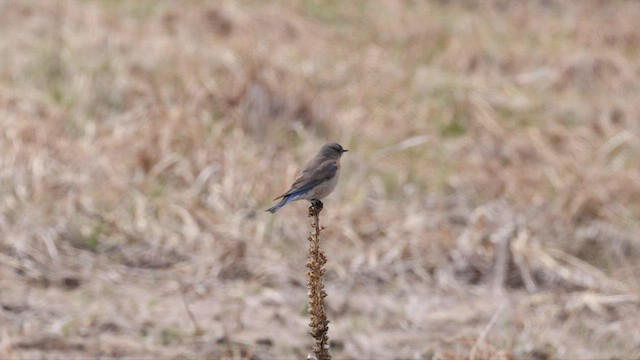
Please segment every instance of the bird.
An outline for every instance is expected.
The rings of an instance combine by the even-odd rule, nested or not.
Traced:
[[[274,213],[287,204],[292,201],[304,199],[311,201],[314,206],[318,204],[321,209],[322,204],[319,200],[327,196],[333,191],[337,184],[340,171],[340,159],[343,153],[348,151],[340,145],[336,143],[326,143],[320,150],[314,158],[308,162],[306,166],[299,173],[288,191],[272,200],[282,199],[278,203],[266,210],[269,212]]]

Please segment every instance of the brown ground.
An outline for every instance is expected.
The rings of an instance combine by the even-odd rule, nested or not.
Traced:
[[[298,169],[326,140],[338,141],[347,148],[339,188],[325,201],[323,246],[329,258],[326,279],[333,355],[342,359],[487,359],[624,359],[640,357],[640,26],[640,3],[633,1],[225,1],[4,1],[0,5],[0,358],[304,358],[312,346],[307,331],[305,268],[308,230],[307,203],[293,203],[274,215],[264,212],[272,198],[287,188]]]

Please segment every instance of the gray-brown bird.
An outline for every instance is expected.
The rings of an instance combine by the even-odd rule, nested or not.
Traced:
[[[340,159],[343,153],[348,151],[340,145],[336,143],[328,143],[322,147],[318,153],[303,169],[298,175],[288,191],[273,200],[282,199],[278,203],[265,211],[274,213],[291,201],[303,199],[309,200],[314,203],[327,196],[333,191],[337,184],[340,171]]]

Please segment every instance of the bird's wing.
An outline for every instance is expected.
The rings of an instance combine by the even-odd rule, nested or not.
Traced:
[[[295,193],[302,193],[332,178],[337,174],[339,167],[338,160],[327,160],[315,168],[311,168],[307,167],[302,173],[300,173],[288,191],[282,195],[274,199],[274,200],[291,195]]]

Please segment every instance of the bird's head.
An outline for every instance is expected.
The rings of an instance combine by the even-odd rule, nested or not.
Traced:
[[[345,149],[340,145],[336,143],[329,143],[324,145],[320,151],[320,153],[330,158],[332,158],[339,159],[342,155],[343,153],[348,151],[349,150]]]

